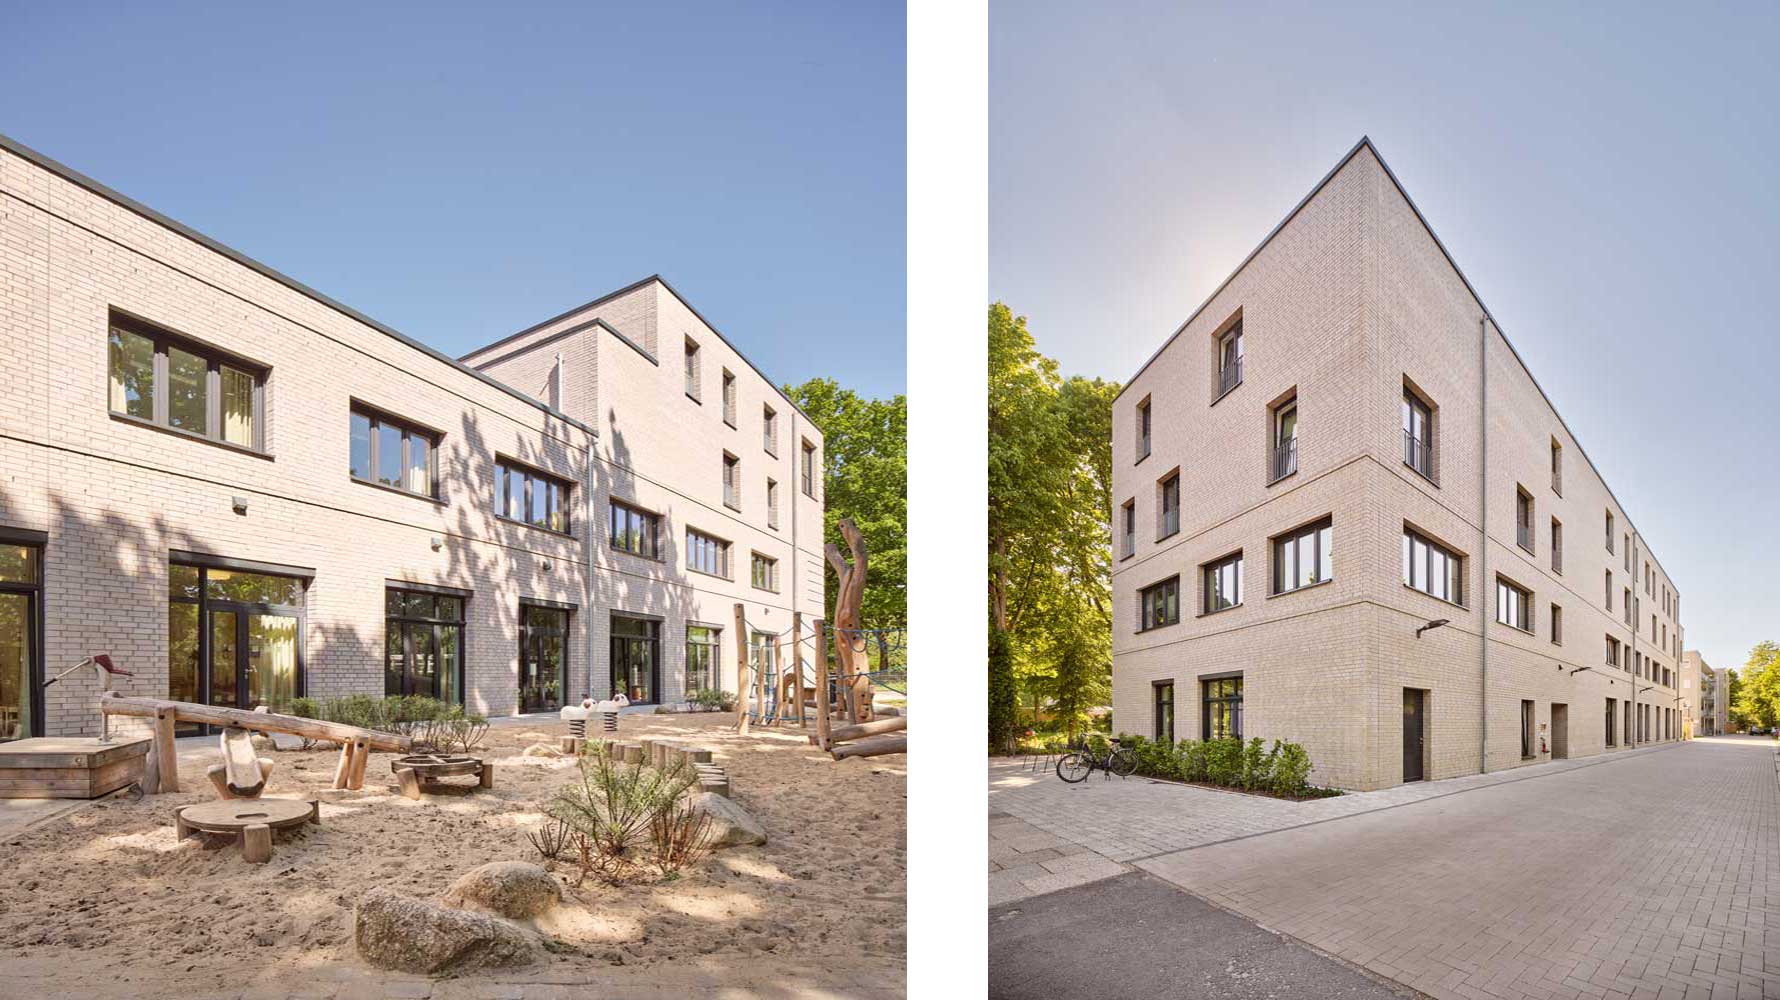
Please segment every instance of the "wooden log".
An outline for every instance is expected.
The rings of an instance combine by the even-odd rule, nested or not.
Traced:
[[[421,799],[422,792],[420,780],[413,768],[401,768],[396,773],[400,793],[403,797],[417,801]]]
[[[342,743],[358,738],[363,739],[374,749],[392,752],[412,750],[412,740],[398,735],[341,724],[273,713],[252,711],[161,699],[122,696],[112,691],[101,695],[100,706],[103,714],[155,718],[162,709],[170,710],[178,721],[237,727],[258,732],[283,734]]]
[[[855,740],[862,737],[906,730],[907,724],[907,717],[887,717],[873,721],[834,728],[831,732],[831,738],[837,742]]]
[[[173,708],[157,706],[144,715],[154,718],[154,747],[159,775],[159,791],[163,793],[174,793],[180,791],[175,734],[177,714]],[[108,694],[102,695],[102,712],[105,698]]]
[[[340,754],[332,787],[336,789],[347,789],[350,778],[353,758],[353,745],[350,740],[341,744]]]
[[[826,750],[831,748],[831,725],[829,713],[827,645],[828,634],[825,621],[817,620],[814,624],[816,636],[817,695],[815,705],[817,712],[817,745]]]
[[[748,647],[745,616],[743,604],[738,601],[734,606],[737,659],[737,732],[746,735],[749,731],[748,700]]]
[[[353,742],[354,748],[354,755],[348,787],[354,790],[358,790],[363,788],[370,750],[369,742],[362,738],[355,738]]]
[[[854,757],[868,757],[907,752],[907,734],[891,734],[872,738],[836,747],[830,752],[833,759],[838,760]]]
[[[176,840],[182,840],[186,839],[194,834],[195,830],[187,825],[183,817],[183,812],[186,807],[182,806],[175,810],[175,818]]]
[[[244,857],[249,863],[262,864],[269,862],[272,856],[272,847],[271,828],[264,823],[249,824],[242,830],[241,843]]]
[[[490,789],[494,787],[495,770],[495,764],[484,761],[481,766],[479,774],[479,787],[486,789]]]
[[[627,743],[623,745],[624,753],[624,763],[630,763],[641,764],[643,761],[643,754],[641,746],[635,743]]]
[[[706,748],[691,748],[686,751],[689,762],[693,764],[702,763],[709,763],[712,759],[712,751]]]

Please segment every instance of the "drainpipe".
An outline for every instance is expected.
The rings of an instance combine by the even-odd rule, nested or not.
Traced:
[[[1487,476],[1488,379],[1487,332],[1489,318],[1486,312],[1480,319],[1480,372],[1481,380],[1480,403],[1480,487],[1481,511],[1479,552],[1486,578],[1481,585],[1487,594],[1489,484]],[[1480,635],[1480,774],[1487,773],[1489,677],[1489,613],[1486,601],[1481,594],[1478,600],[1481,620]]]
[[[1630,581],[1633,585],[1629,590],[1635,602],[1639,584],[1638,533],[1635,526],[1631,526],[1630,543]],[[1630,614],[1633,605],[1629,604],[1621,610],[1628,613],[1629,628],[1628,655],[1635,656],[1638,633],[1637,628],[1638,615]],[[1635,674],[1632,689],[1634,732],[1637,731],[1640,720],[1640,711],[1638,703],[1639,679]],[[1634,749],[1646,741],[1639,739],[1632,739],[1631,744]]]

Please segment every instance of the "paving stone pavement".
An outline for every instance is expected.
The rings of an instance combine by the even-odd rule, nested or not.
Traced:
[[[1683,744],[1673,742],[1588,758],[1547,762],[1493,773],[1402,785],[1380,790],[1298,802],[1142,778],[1107,778],[1099,771],[1080,784],[1065,784],[1050,770],[1035,771],[1020,758],[995,758],[989,762],[989,807],[991,811],[991,872],[997,857],[996,812],[1024,821],[1034,832],[1026,842],[1036,843],[1040,833],[1121,863],[1181,850],[1424,801],[1462,792],[1535,778],[1678,749]]]
[[[1668,1000],[1780,998],[1780,781],[1772,742],[1711,739],[1646,754],[1598,758],[1600,766],[1551,770],[1531,780],[1500,783],[1405,806],[1149,858],[1134,864],[1221,907],[1433,997],[1469,1000]]]

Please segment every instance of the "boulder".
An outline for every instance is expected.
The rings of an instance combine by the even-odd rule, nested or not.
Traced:
[[[715,848],[766,844],[767,838],[764,826],[742,807],[729,798],[710,792],[694,793],[691,799],[692,808],[710,817],[710,845]]]
[[[564,756],[559,747],[543,743],[537,743],[528,746],[521,751],[521,756],[556,758]]]
[[[537,865],[516,861],[496,861],[473,869],[458,879],[439,899],[445,905],[463,909],[484,911],[513,919],[527,919],[545,912],[561,903],[561,889],[555,877]]]
[[[377,967],[424,974],[522,966],[536,960],[536,948],[531,937],[514,924],[486,914],[448,908],[437,903],[406,896],[387,888],[374,888],[360,897],[355,912],[353,937],[360,956]]]

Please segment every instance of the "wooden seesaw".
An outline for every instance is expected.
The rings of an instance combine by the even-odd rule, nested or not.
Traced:
[[[149,774],[143,781],[143,792],[178,792],[179,786],[175,745],[175,727],[180,722],[223,726],[270,734],[275,733],[339,743],[342,749],[332,788],[341,789],[362,789],[370,751],[407,752],[413,748],[411,738],[343,724],[261,711],[253,711],[154,698],[128,697],[105,691],[99,700],[102,715],[132,716],[153,719],[154,748],[149,757]]]

